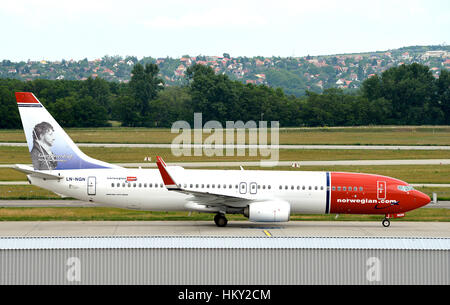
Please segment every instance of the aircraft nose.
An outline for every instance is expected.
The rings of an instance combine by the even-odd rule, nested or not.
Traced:
[[[416,204],[420,207],[424,206],[430,203],[431,201],[430,197],[427,195],[419,191],[416,191],[415,197],[416,199]]]

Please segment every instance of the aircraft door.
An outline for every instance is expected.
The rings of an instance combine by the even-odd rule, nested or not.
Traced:
[[[377,181],[377,198],[378,200],[382,200],[386,199],[386,181]]]
[[[96,195],[96,177],[90,176],[92,177],[88,177],[87,182],[87,194],[90,195]]]

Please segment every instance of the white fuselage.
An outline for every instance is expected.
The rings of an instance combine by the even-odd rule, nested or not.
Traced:
[[[44,180],[42,178],[28,177],[33,184],[63,195],[112,207],[153,211],[178,211],[199,210],[195,208],[195,199],[193,195],[167,190],[157,169],[84,169],[80,170],[72,170],[52,171],[53,174],[59,174],[64,177],[59,180]],[[231,170],[189,170],[176,167],[170,167],[177,177],[177,181],[184,189],[221,195],[245,197],[247,199],[277,199],[290,203],[290,213],[321,214],[326,213],[327,188],[326,172]],[[235,203],[235,211],[232,204],[222,212],[233,213],[239,213],[243,206]],[[215,213],[217,209],[212,208],[200,211]]]

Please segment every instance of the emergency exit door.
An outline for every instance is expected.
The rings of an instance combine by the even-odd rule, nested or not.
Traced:
[[[386,199],[386,181],[377,181],[377,198],[378,200],[382,200]]]
[[[96,195],[96,177],[88,177],[87,184],[87,194],[90,195]]]

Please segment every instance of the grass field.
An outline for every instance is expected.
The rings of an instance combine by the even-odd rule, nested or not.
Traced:
[[[182,220],[191,221],[201,221],[199,220],[213,221],[214,214],[198,213],[194,212],[189,216],[188,212],[152,212],[128,210],[113,208],[62,208],[0,208],[0,221],[155,221],[159,220],[170,221]],[[333,213],[329,215],[291,215],[291,221],[381,221],[385,215],[347,215],[341,214],[337,219]],[[393,221],[433,221],[446,222],[450,221],[450,209],[440,209],[423,208],[407,213],[405,217]],[[246,220],[248,219],[240,215],[226,215],[230,221],[237,220]]]
[[[38,187],[33,185],[0,185],[0,200],[4,199],[15,200],[25,200],[30,199],[28,200],[47,199],[61,199],[60,196],[52,192]]]
[[[350,127],[328,128],[324,127],[318,128],[282,128],[279,132],[279,144],[340,144],[363,145],[450,145],[450,126],[399,126],[389,127]],[[171,143],[178,134],[171,133],[170,129],[138,128],[112,127],[106,128],[66,129],[71,138],[77,143]],[[0,130],[0,142],[25,142],[23,130]],[[211,134],[203,133],[203,139],[207,138]],[[267,138],[270,144],[270,132]]]
[[[325,150],[316,149],[312,150],[282,149],[279,152],[279,160],[294,161],[340,160],[389,160],[394,159],[398,160],[403,159],[450,159],[450,150],[347,150]],[[158,155],[163,157],[166,162],[202,162],[225,161],[250,161],[269,160],[271,156],[263,156],[259,153],[255,156],[249,156],[249,152],[247,149],[244,156],[237,156],[236,150],[233,156],[227,156],[224,150],[222,156],[194,156],[193,149],[190,156],[175,156],[169,148],[126,148],[83,147],[80,149],[89,156],[103,161],[115,163],[140,163],[144,162],[144,158],[150,156],[154,162]],[[0,147],[0,164],[31,163],[31,158],[27,147]]]

